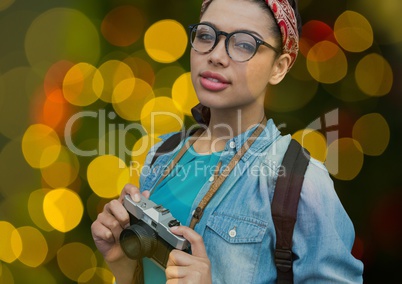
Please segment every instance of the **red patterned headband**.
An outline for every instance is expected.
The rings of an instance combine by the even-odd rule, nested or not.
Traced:
[[[283,49],[282,53],[291,55],[291,61],[288,70],[292,67],[296,59],[298,53],[299,47],[299,37],[296,17],[293,9],[287,0],[264,0],[270,8],[273,13],[281,32],[282,38]],[[203,14],[208,6],[212,0],[203,0],[201,10],[201,15]]]

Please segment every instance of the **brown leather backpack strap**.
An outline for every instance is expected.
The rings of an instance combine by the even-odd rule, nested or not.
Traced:
[[[300,145],[296,140],[292,139],[284,156],[282,163],[282,167],[284,170],[284,174],[278,177],[275,188],[274,195],[271,207],[272,215],[276,233],[276,246],[274,254],[275,262],[277,270],[277,284],[293,283],[293,271],[292,267],[293,263],[292,238],[297,215],[297,210],[305,172],[309,163],[310,157],[309,152]]]

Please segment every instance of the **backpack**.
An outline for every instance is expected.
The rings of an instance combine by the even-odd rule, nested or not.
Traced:
[[[276,247],[274,252],[274,256],[277,273],[277,284],[283,284],[293,283],[293,273],[292,266],[293,262],[292,241],[292,237],[297,215],[297,209],[301,190],[304,179],[304,175],[310,160],[310,153],[295,140],[292,138],[285,154],[281,165],[286,169],[286,175],[280,175],[277,179],[273,198],[271,206],[271,211],[276,233]],[[150,164],[151,167],[158,157],[173,150],[179,145],[183,138],[182,132],[174,134],[164,141],[156,151],[154,156]]]

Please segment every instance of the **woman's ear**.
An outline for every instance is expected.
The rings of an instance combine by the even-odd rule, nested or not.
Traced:
[[[281,54],[275,61],[272,68],[273,68],[269,82],[271,85],[275,85],[281,82],[283,78],[284,78],[288,71],[288,67],[289,67],[291,60],[291,58],[289,54]]]

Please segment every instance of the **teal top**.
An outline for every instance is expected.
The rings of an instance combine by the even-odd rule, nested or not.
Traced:
[[[219,160],[221,152],[204,155],[199,154],[191,147],[183,156],[169,175],[154,189],[150,199],[157,204],[161,205],[169,210],[175,218],[179,220],[181,224],[185,225],[188,218],[192,204],[200,189],[213,174]],[[166,283],[165,272],[158,266],[148,258],[143,258],[145,284],[152,283],[150,284]]]

